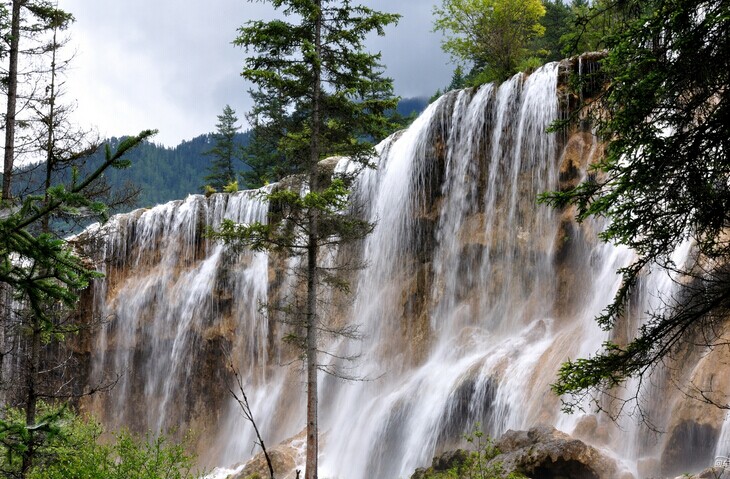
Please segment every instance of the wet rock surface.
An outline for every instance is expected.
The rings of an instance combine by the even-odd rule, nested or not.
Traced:
[[[304,461],[303,453],[304,449],[303,445],[306,440],[305,431],[302,432],[293,437],[286,440],[272,448],[268,448],[268,452],[274,472],[275,477],[279,479],[297,479],[303,476],[301,465]],[[268,466],[264,453],[260,452],[246,462],[242,469],[237,473],[230,476],[225,479],[265,479],[270,477]]]
[[[445,473],[451,469],[456,468],[467,460],[469,453],[461,449],[453,451],[448,451],[438,456],[434,457],[430,468],[420,468],[416,470],[410,479],[425,479],[441,473]]]
[[[548,426],[539,426],[526,431],[507,431],[495,444],[500,453],[488,463],[486,469],[500,467],[505,477],[511,473],[519,473],[534,479],[633,479],[633,474],[620,470],[615,461],[594,447],[586,444],[582,441]],[[450,470],[454,470],[467,459],[469,453],[463,450],[449,451],[434,458],[431,467],[416,470],[410,479],[424,479],[438,477]]]
[[[283,478],[296,477],[296,461],[297,451],[285,446],[278,446],[269,452],[270,457],[275,476]],[[263,453],[260,453],[253,457],[240,472],[230,477],[229,479],[238,479],[269,478],[269,472],[267,463]]]
[[[532,478],[549,479],[577,478],[586,479],[612,479],[618,477],[618,468],[616,462],[595,448],[569,435],[547,426],[540,426],[526,431],[508,431],[497,441],[496,446],[502,453],[491,462],[501,462],[505,472],[520,472]]]

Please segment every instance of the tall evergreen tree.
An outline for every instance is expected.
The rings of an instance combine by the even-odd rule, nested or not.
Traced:
[[[3,313],[2,322],[10,321],[9,314],[20,318],[29,317],[30,321],[24,322],[29,334],[27,361],[21,361],[28,370],[24,371],[26,382],[21,403],[25,414],[25,430],[22,436],[21,465],[18,477],[26,478],[33,466],[37,450],[44,437],[36,434],[46,431],[48,424],[37,424],[37,405],[40,398],[53,399],[51,393],[41,394],[38,388],[38,378],[40,374],[40,347],[62,338],[72,330],[67,325],[60,327],[56,321],[58,310],[74,307],[79,297],[79,292],[88,286],[89,282],[98,275],[85,259],[79,256],[69,241],[57,238],[47,232],[36,232],[46,217],[62,211],[73,213],[83,209],[104,217],[106,212],[105,205],[86,196],[95,182],[108,168],[124,168],[130,164],[123,157],[128,151],[152,135],[150,130],[121,142],[116,151],[106,148],[104,161],[99,167],[83,178],[74,175],[69,184],[59,184],[49,188],[46,196],[28,196],[20,207],[0,209],[0,286],[12,292],[12,298],[0,298]],[[10,300],[21,307],[17,310],[4,302]],[[6,423],[0,417],[0,430]]]
[[[609,16],[613,26],[607,39],[608,55],[601,65],[606,87],[597,101],[585,110],[592,113],[593,126],[607,143],[606,154],[587,181],[570,191],[553,193],[545,199],[557,205],[577,205],[579,221],[591,216],[607,217],[612,221],[601,235],[602,240],[629,246],[637,253],[636,260],[620,271],[624,280],[614,299],[596,320],[608,331],[625,312],[631,294],[641,277],[653,268],[675,274],[679,279],[676,295],[662,299],[663,308],[649,312],[649,318],[633,340],[625,344],[607,343],[602,351],[590,358],[571,361],[563,366],[554,388],[557,393],[574,395],[565,400],[568,409],[581,404],[581,398],[596,390],[606,390],[634,377],[648,375],[661,361],[689,344],[726,345],[728,340],[722,336],[730,310],[730,162],[730,4],[725,0],[685,0],[619,1],[606,0],[594,5],[589,17]],[[678,246],[689,239],[695,246],[695,262],[676,265],[672,256]],[[703,400],[717,401],[718,396],[699,393]],[[728,390],[719,405],[730,408]]]
[[[222,191],[225,186],[235,181],[236,177],[234,166],[234,162],[241,159],[241,149],[236,140],[236,136],[240,129],[235,111],[227,104],[223,110],[222,114],[218,116],[218,122],[216,125],[217,132],[212,135],[216,145],[210,150],[206,154],[213,158],[208,169],[209,174],[205,178],[206,184],[218,191]]]
[[[7,75],[3,80],[7,96],[5,120],[5,141],[2,194],[1,201],[8,202],[12,197],[11,181],[16,158],[19,152],[16,147],[16,139],[19,121],[17,117],[18,111],[34,101],[33,95],[20,95],[19,86],[23,84],[34,84],[27,76],[44,72],[27,72],[24,76],[19,70],[20,57],[47,53],[52,43],[44,40],[43,36],[58,29],[66,28],[73,20],[73,16],[56,7],[54,3],[47,0],[11,0],[10,27],[9,35],[2,35],[7,41],[8,62]],[[19,107],[18,99],[22,97],[23,104]],[[21,39],[26,42],[21,49]]]
[[[373,146],[368,139],[380,139],[390,124],[384,112],[396,108],[397,102],[392,93],[392,81],[381,74],[380,55],[364,52],[363,40],[372,32],[383,36],[385,26],[397,22],[399,15],[383,13],[343,0],[271,0],[271,4],[283,12],[287,20],[253,21],[241,28],[235,43],[245,48],[249,55],[242,75],[257,86],[261,95],[255,97],[260,124],[275,136],[277,149],[306,178],[309,192],[301,197],[300,191],[280,190],[270,195],[270,200],[277,205],[277,213],[267,224],[245,225],[224,224],[219,236],[229,241],[246,243],[255,249],[269,250],[302,257],[305,297],[299,313],[292,313],[305,335],[299,341],[306,363],[307,407],[307,432],[306,479],[316,479],[318,474],[318,405],[317,372],[323,367],[318,358],[321,349],[320,330],[332,332],[332,325],[326,325],[318,305],[320,284],[324,282],[342,286],[321,263],[320,250],[326,245],[359,240],[373,228],[348,210],[347,177],[332,180],[317,167],[321,159],[334,155],[346,155],[362,165],[368,164],[373,154]],[[275,111],[297,112],[298,122]],[[275,101],[282,110],[271,108],[271,101]]]
[[[242,173],[242,177],[247,188],[257,188],[269,183],[277,181],[288,175],[296,174],[301,172],[300,168],[285,151],[281,151],[278,145],[281,138],[281,132],[292,129],[296,126],[296,121],[302,121],[305,115],[298,111],[286,112],[286,101],[279,100],[280,92],[251,91],[250,93],[254,103],[254,107],[247,115],[247,119],[252,127],[250,141],[244,149],[244,163],[251,169]]]

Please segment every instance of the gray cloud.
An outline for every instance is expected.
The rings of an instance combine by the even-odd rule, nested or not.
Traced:
[[[230,104],[242,116],[252,105],[247,93],[249,86],[239,76],[245,53],[231,44],[238,28],[249,19],[270,18],[275,14],[267,4],[240,0],[189,1],[169,0],[60,0],[60,6],[73,13],[77,20],[70,30],[72,43],[78,52],[68,76],[69,97],[78,100],[78,121],[84,125],[96,125],[102,135],[133,134],[145,128],[157,128],[161,131],[155,140],[167,145],[173,145],[214,129],[216,118],[225,104]],[[452,68],[439,46],[440,36],[431,32],[431,9],[436,0],[403,0],[388,2],[381,0],[363,0],[371,8],[400,13],[403,17],[399,25],[388,29],[385,37],[374,37],[368,40],[370,51],[381,51],[388,75],[394,79],[396,93],[403,96],[428,96],[448,82]]]

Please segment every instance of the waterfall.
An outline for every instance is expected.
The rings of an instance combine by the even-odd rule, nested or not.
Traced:
[[[377,146],[377,168],[361,172],[351,193],[377,228],[356,249],[369,266],[352,277],[353,301],[341,315],[365,335],[360,342],[335,341],[329,346],[341,356],[358,355],[353,371],[362,381],[348,382],[321,375],[321,476],[359,479],[408,477],[415,468],[427,465],[436,453],[463,444],[462,436],[478,425],[491,436],[547,422],[569,433],[596,422],[590,441],[625,461],[631,471],[646,457],[660,458],[663,441],[649,441],[646,429],[630,421],[620,424],[625,435],[610,421],[590,413],[567,417],[549,387],[562,361],[595,353],[610,336],[592,321],[610,301],[620,282],[615,270],[632,260],[630,251],[598,242],[595,235],[606,225],[597,219],[576,225],[571,213],[536,204],[539,193],[560,189],[562,169],[574,140],[546,129],[563,114],[558,84],[561,66],[553,62],[528,75],[519,74],[501,84],[450,92],[436,101],[408,128]],[[95,312],[109,321],[95,339],[91,376],[99,380],[115,373],[122,375],[112,395],[94,399],[89,407],[113,425],[165,431],[174,426],[191,427],[200,437],[198,449],[209,464],[230,465],[250,457],[255,436],[228,394],[229,361],[241,372],[254,413],[269,445],[296,437],[304,428],[304,385],[292,354],[283,343],[286,327],[258,311],[270,296],[296,287],[282,266],[261,253],[236,253],[205,238],[204,231],[228,219],[244,223],[265,221],[268,206],[256,191],[199,196],[116,217],[106,227],[100,255],[107,276],[95,286]],[[583,168],[599,154],[595,136],[578,132]],[[613,333],[631,338],[642,321],[639,312]],[[652,277],[647,289],[671,294],[674,282]],[[632,311],[642,312],[658,298],[639,294]],[[682,402],[679,394],[662,390],[677,406]],[[672,414],[661,413],[660,426],[669,427]],[[335,167],[338,172],[348,169],[346,158]],[[646,390],[645,398],[657,397],[657,391]]]
[[[101,263],[106,267],[107,278],[97,286],[97,310],[102,318],[108,318],[108,324],[97,337],[99,355],[93,363],[93,376],[102,379],[110,373],[120,375],[110,406],[114,412],[113,424],[162,430],[167,430],[178,422],[189,386],[222,376],[213,372],[214,378],[196,377],[193,368],[206,349],[206,336],[215,337],[216,330],[227,328],[238,331],[234,344],[219,345],[218,356],[226,349],[246,352],[240,361],[247,367],[242,373],[249,377],[258,375],[256,368],[268,355],[269,325],[258,316],[258,304],[266,299],[268,285],[267,274],[268,263],[266,255],[254,252],[233,258],[221,244],[212,244],[202,236],[206,227],[218,227],[223,218],[245,223],[266,220],[267,205],[250,192],[243,192],[232,196],[216,195],[209,201],[199,196],[116,217],[104,229],[109,232],[105,240]],[[113,296],[106,290],[110,282],[114,283]],[[216,297],[223,287],[227,297]],[[146,406],[141,408],[130,407],[130,402]],[[233,302],[233,297],[247,300]],[[223,362],[215,367],[227,367]]]

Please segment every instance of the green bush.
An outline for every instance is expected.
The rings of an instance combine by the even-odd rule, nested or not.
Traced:
[[[239,188],[237,180],[235,180],[231,182],[224,186],[223,191],[223,192],[228,193],[235,193],[239,191]]]
[[[203,188],[203,192],[206,198],[209,197],[214,194],[217,193],[217,190],[211,186],[209,185],[205,185]]]
[[[485,436],[479,429],[478,424],[475,431],[463,437],[471,446],[469,451],[460,451],[464,454],[455,453],[450,468],[443,470],[436,470],[432,467],[422,472],[418,472],[412,477],[420,479],[528,479],[523,475],[517,472],[505,473],[502,463],[498,461],[493,461],[500,453],[492,438]]]
[[[21,410],[5,410],[0,421],[0,477],[11,478],[22,477],[20,473],[23,453],[28,450],[30,439],[29,431],[33,430],[32,439],[34,445],[33,466],[25,476],[29,479],[194,479],[201,475],[194,470],[194,457],[186,453],[187,442],[173,444],[164,437],[139,436],[123,431],[112,435],[109,441],[101,440],[104,430],[96,421],[83,418],[64,407],[53,407],[43,406],[37,425],[26,427]]]

